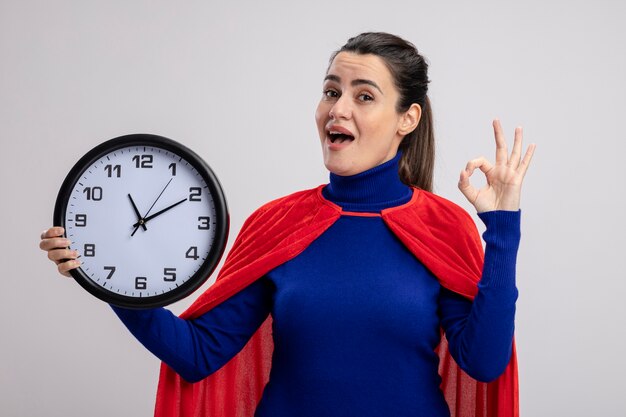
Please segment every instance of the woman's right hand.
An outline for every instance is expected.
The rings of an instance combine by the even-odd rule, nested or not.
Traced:
[[[79,255],[78,251],[67,249],[71,242],[68,238],[63,237],[64,231],[64,227],[52,227],[42,232],[41,237],[40,248],[48,253],[48,258],[56,264],[59,272],[63,275],[69,277],[71,276],[69,271],[80,266],[80,261],[77,259]]]

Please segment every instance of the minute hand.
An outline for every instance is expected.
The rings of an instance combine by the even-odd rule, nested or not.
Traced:
[[[187,201],[188,197],[184,199],[179,201],[143,219],[143,224],[147,223],[150,220],[158,216],[171,209],[184,202]],[[133,227],[137,227],[142,223],[139,221],[133,225]]]

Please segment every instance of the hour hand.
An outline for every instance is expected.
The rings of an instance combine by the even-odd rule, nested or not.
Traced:
[[[128,194],[129,199],[136,214],[138,222],[138,226],[140,224],[145,232],[146,229],[147,231],[147,229],[146,225],[142,222],[141,223],[142,217],[137,207],[130,194]],[[135,225],[132,227],[136,227]]]

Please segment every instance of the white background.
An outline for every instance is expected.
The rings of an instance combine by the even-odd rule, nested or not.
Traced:
[[[510,141],[515,125],[524,125],[526,141],[539,144],[526,180],[523,201],[523,237],[518,266],[519,301],[516,325],[520,368],[522,416],[623,416],[626,402],[623,390],[626,304],[623,300],[626,201],[623,162],[625,158],[626,68],[626,7],[624,1],[476,1],[472,2],[394,1],[237,2],[181,1],[65,1],[0,0],[0,165],[2,229],[0,311],[0,413],[4,416],[151,416],[159,364],[125,329],[107,305],[88,295],[73,281],[62,278],[38,247],[40,231],[50,226],[56,193],[67,172],[84,153],[106,139],[129,133],[155,133],[181,141],[205,158],[217,173],[227,193],[232,221],[230,244],[245,218],[257,207],[270,199],[328,181],[314,124],[314,114],[328,57],[351,36],[366,30],[390,31],[413,41],[430,62],[431,96],[438,144],[436,192],[470,209],[456,188],[457,175],[467,160],[483,153],[493,159],[492,117],[500,117]],[[196,294],[172,307],[179,313]]]

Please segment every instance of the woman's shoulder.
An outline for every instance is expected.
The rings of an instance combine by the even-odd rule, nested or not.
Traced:
[[[443,217],[448,218],[454,218],[473,221],[469,213],[462,207],[456,203],[438,194],[414,187],[413,186],[414,193],[413,198],[405,206],[409,209],[414,211],[424,216],[435,216],[439,218]]]
[[[276,198],[265,203],[252,212],[251,217],[257,217],[270,212],[292,208],[297,205],[316,203],[319,203],[318,195],[320,186],[312,188],[298,191]]]
[[[320,206],[326,206],[321,197],[321,189],[325,185],[320,185],[313,188],[297,191],[272,200],[264,204],[252,212],[245,222],[244,225],[260,220],[265,221],[276,221],[282,218],[282,213],[289,213],[289,217],[293,218],[293,213],[301,213],[304,215],[318,210]]]
[[[255,210],[252,214],[259,213],[263,213],[274,209],[288,207],[298,204],[306,203],[311,201],[317,200],[320,186],[318,186],[313,188],[297,191],[272,200],[264,204]]]

